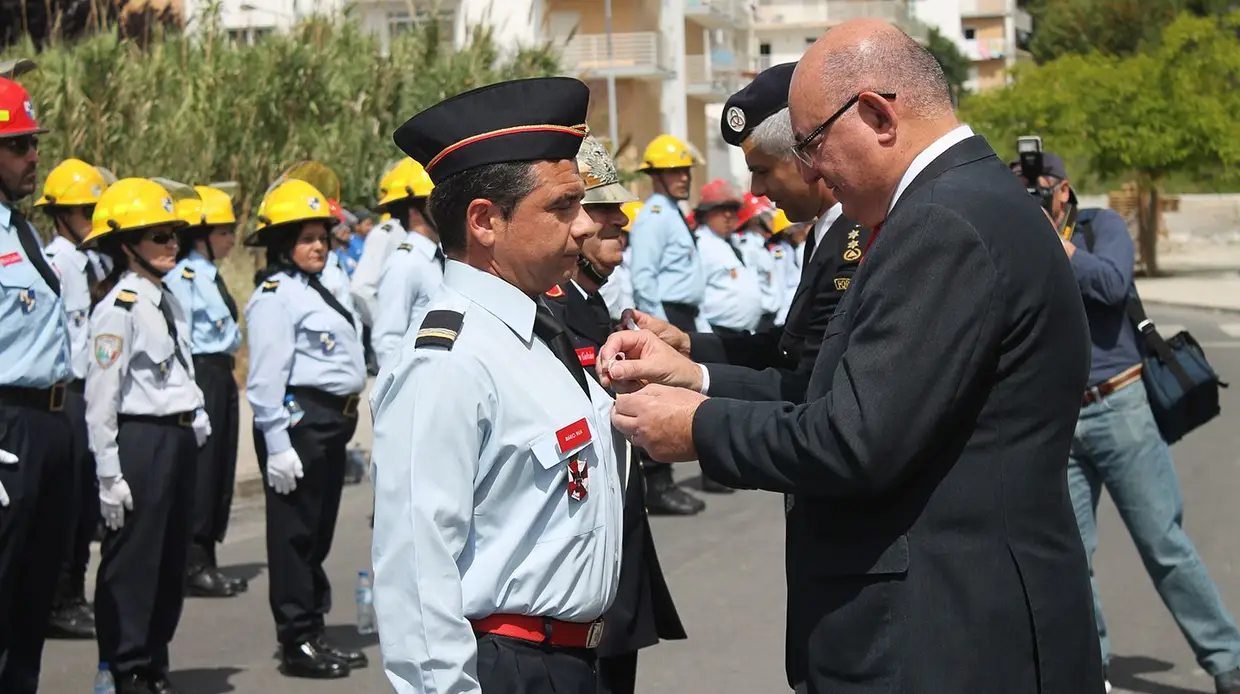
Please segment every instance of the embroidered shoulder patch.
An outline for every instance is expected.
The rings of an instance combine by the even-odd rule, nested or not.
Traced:
[[[411,251],[413,247],[410,243],[403,243],[399,245],[397,250],[402,251]]]
[[[137,299],[137,293],[131,290],[121,290],[118,294],[113,304],[126,310],[131,310]]]
[[[555,285],[549,290],[544,294],[548,297],[553,298],[559,298],[564,296],[564,292],[563,288],[559,285]]]
[[[194,270],[186,266],[181,274],[182,278],[191,280],[195,278],[196,274]]]
[[[110,334],[100,334],[95,337],[94,342],[94,354],[97,364],[102,368],[106,369],[112,366],[118,360],[123,344],[123,338],[119,336]]]
[[[450,351],[463,325],[464,313],[448,310],[434,310],[427,313],[416,335],[414,347],[419,348],[434,347]]]
[[[849,288],[851,281],[851,277],[841,276],[833,279],[834,286],[837,291],[844,291]]]
[[[261,290],[266,293],[270,293],[276,291],[279,285],[279,280],[266,280],[261,286]]]
[[[661,210],[661,206],[659,205],[653,205],[649,208],[652,213],[659,213]]]

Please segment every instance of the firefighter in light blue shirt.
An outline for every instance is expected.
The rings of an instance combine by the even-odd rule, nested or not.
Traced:
[[[249,365],[246,396],[254,410],[255,444],[259,465],[266,478],[267,541],[271,607],[280,646],[280,671],[286,676],[320,679],[346,677],[353,668],[366,666],[365,654],[333,645],[325,637],[325,614],[330,608],[330,589],[323,565],[331,545],[345,478],[348,443],[356,429],[359,397],[366,376],[360,330],[355,317],[319,279],[330,253],[329,229],[336,221],[323,190],[306,180],[284,176],[266,195],[258,212],[259,227],[246,240],[246,245],[266,247],[267,265],[256,278],[256,287],[245,310],[247,325],[263,327],[247,331]],[[298,172],[338,191],[335,176],[325,169],[317,175]]]
[[[36,692],[46,625],[68,532],[68,508],[73,502],[72,438],[70,422],[64,411],[65,383],[71,378],[69,334],[60,281],[44,255],[35,230],[15,208],[16,202],[35,191],[40,129],[29,95],[16,83],[0,77],[0,111],[8,116],[0,122],[0,539],[0,635],[0,692]]]
[[[774,212],[774,205],[765,197],[758,197],[747,191],[743,194],[743,204],[736,217],[736,231],[730,240],[741,252],[744,263],[757,278],[760,290],[762,315],[756,330],[761,331],[774,326],[782,303],[784,288],[776,279],[774,260],[767,246],[770,233],[769,221]]]
[[[639,169],[651,177],[654,194],[646,200],[631,229],[630,242],[632,262],[631,273],[636,309],[666,320],[687,333],[708,328],[697,320],[705,289],[705,281],[696,240],[676,202],[688,199],[692,180],[690,168],[696,161],[690,147],[680,139],[664,134],[654,139],[647,147]]]
[[[762,315],[761,292],[756,274],[744,262],[741,251],[733,245],[731,237],[742,202],[739,195],[723,181],[715,181],[704,187],[694,215],[699,225],[696,233],[707,283],[701,314],[709,323],[713,332],[732,335],[753,333]]]
[[[781,327],[786,323],[787,316],[801,278],[801,259],[797,247],[803,243],[804,224],[792,224],[783,209],[777,209],[772,221],[772,234],[769,244],[769,250],[772,257],[775,270],[775,280],[781,291],[780,307],[775,320],[775,325]]]
[[[205,407],[212,423],[213,434],[198,453],[191,543],[188,562],[188,595],[198,597],[231,597],[249,588],[245,579],[223,575],[217,567],[216,546],[223,541],[229,519],[236,467],[239,430],[239,395],[234,373],[234,356],[241,344],[237,306],[218,267],[234,248],[236,219],[231,197],[218,187],[196,186],[191,195],[187,190],[176,203],[178,217],[189,225],[179,232],[178,264],[164,280],[189,316],[195,377],[204,395]]]

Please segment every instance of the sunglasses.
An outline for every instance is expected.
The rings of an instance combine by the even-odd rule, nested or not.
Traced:
[[[809,146],[825,132],[830,126],[844,115],[852,106],[856,105],[864,92],[855,95],[850,99],[833,114],[793,147],[792,152],[801,163],[812,168],[814,164],[814,153],[809,150]],[[881,98],[889,100],[895,99],[896,93],[877,93]]]
[[[24,135],[19,137],[0,139],[0,145],[12,152],[18,156],[25,156],[32,150],[37,152],[39,148],[39,140],[37,136],[33,135]]]
[[[177,242],[177,238],[174,232],[164,231],[148,234],[144,240],[145,240],[158,245],[166,245]]]

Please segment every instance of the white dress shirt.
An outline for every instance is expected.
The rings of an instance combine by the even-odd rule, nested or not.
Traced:
[[[902,177],[888,207],[889,214],[903,193],[918,175],[933,161],[953,146],[975,134],[968,125],[960,125],[938,139],[916,156]]]

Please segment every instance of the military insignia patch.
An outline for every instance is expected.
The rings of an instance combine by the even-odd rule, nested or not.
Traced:
[[[329,355],[333,353],[337,344],[332,332],[321,332],[319,335],[319,342],[324,355]]]
[[[743,130],[746,124],[746,118],[744,113],[739,107],[733,106],[728,109],[727,116],[727,123],[732,130],[739,133]]]
[[[777,249],[773,251],[774,258],[778,260],[783,259],[784,255],[784,251],[781,249]]]
[[[413,247],[410,243],[403,243],[399,245],[397,250],[402,251],[411,251]]]
[[[18,293],[18,298],[21,305],[22,312],[25,314],[30,314],[35,309],[36,297],[32,289],[20,289]]]
[[[850,277],[837,277],[833,279],[835,289],[838,291],[844,291],[848,289],[850,285],[851,279]]]
[[[559,298],[564,296],[564,291],[560,285],[555,285],[544,294],[548,297],[555,298]]]
[[[88,310],[80,310],[78,311],[72,312],[71,316],[75,327],[81,327],[87,324]]]
[[[858,260],[862,255],[860,249],[850,248],[844,251],[842,258],[847,262],[852,262]]]
[[[121,290],[117,295],[114,305],[128,311],[131,310],[137,299],[137,293],[130,290]]]
[[[435,310],[427,313],[416,336],[414,345],[415,349],[420,348],[433,347],[451,350],[463,325],[463,313],[447,310]]]
[[[649,210],[653,213],[657,213],[661,211],[661,206],[657,205],[652,205]]]
[[[182,273],[182,277],[185,279],[195,279],[196,273],[191,268],[185,267]]]
[[[262,283],[261,290],[266,293],[270,293],[276,291],[279,285],[279,280],[269,280]]]
[[[729,271],[730,277],[732,279],[737,279],[738,275],[738,270],[734,268]]]
[[[94,342],[94,352],[96,363],[102,368],[106,369],[112,366],[119,357],[123,344],[123,338],[117,335],[105,334],[100,334],[95,337]]]
[[[169,214],[174,214],[174,208],[173,203],[171,198],[164,197],[161,202],[163,209]]]
[[[161,377],[166,378],[170,373],[172,366],[173,357],[171,356],[158,363]]]

